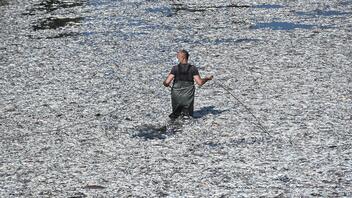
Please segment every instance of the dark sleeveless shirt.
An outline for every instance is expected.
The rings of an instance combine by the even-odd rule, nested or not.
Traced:
[[[194,66],[189,64],[179,64],[172,67],[171,74],[175,75],[174,82],[181,81],[185,81],[194,82],[193,78],[195,75],[199,75],[198,69]]]

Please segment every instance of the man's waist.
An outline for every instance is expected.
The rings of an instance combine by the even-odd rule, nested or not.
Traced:
[[[173,83],[173,87],[176,88],[182,88],[194,86],[194,81],[176,81]]]

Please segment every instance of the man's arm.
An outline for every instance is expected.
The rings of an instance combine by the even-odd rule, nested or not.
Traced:
[[[208,81],[213,79],[213,76],[208,76],[204,78],[201,78],[200,75],[195,75],[194,78],[195,82],[200,86],[201,86],[207,82]]]
[[[170,73],[166,79],[163,83],[164,86],[167,87],[168,87],[174,78],[174,75]]]

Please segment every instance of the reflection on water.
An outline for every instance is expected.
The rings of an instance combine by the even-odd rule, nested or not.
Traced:
[[[335,16],[339,16],[351,14],[352,13],[347,12],[343,12],[330,10],[314,10],[316,11],[308,12],[296,12],[297,15],[304,16],[317,17],[321,16],[328,17]]]
[[[76,18],[48,18],[42,21],[37,25],[34,25],[33,28],[36,32],[38,30],[49,29],[55,29],[66,26],[79,24],[80,22],[83,18],[82,17],[78,17]]]

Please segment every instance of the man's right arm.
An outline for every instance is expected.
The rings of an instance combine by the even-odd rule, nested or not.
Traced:
[[[169,87],[170,84],[174,78],[174,75],[170,73],[166,79],[163,83],[163,84],[165,87]]]

